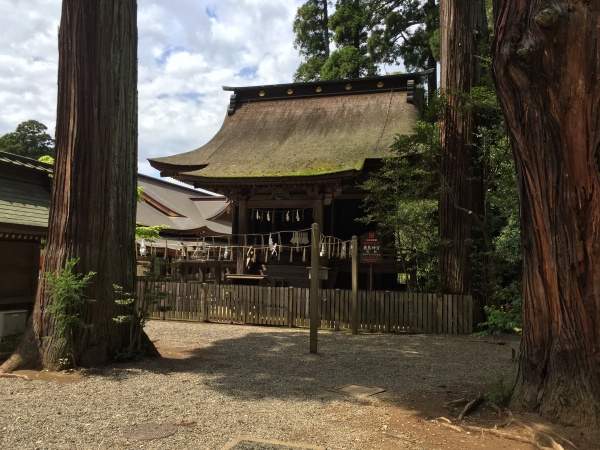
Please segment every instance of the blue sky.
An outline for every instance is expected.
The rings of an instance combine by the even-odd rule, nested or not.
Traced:
[[[218,130],[225,116],[230,93],[222,91],[221,86],[248,86],[291,82],[293,74],[301,60],[293,45],[292,23],[296,11],[304,0],[138,0],[139,66],[139,151],[138,170],[143,174],[159,177],[147,162],[147,158],[174,154],[192,150],[206,143]],[[12,131],[24,120],[34,119],[48,126],[50,134],[54,134],[56,111],[57,64],[58,60],[57,37],[61,8],[61,0],[1,0],[0,6],[0,135]]]

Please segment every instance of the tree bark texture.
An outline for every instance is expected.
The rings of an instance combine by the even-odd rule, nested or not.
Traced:
[[[512,143],[517,173],[523,245],[523,334],[517,379],[511,406],[516,409],[538,411],[546,418],[566,424],[600,427],[600,182],[599,168],[600,144],[600,66],[598,34],[600,30],[600,2],[596,0],[494,0],[495,38],[493,45],[493,70],[499,96],[506,118]]]
[[[81,273],[96,272],[88,289],[88,296],[95,301],[86,304],[82,317],[93,328],[77,331],[75,338],[75,355],[78,365],[86,367],[102,364],[112,355],[126,345],[127,331],[112,320],[117,314],[113,284],[123,286],[129,293],[134,290],[135,253],[133,248],[135,225],[137,156],[137,6],[135,0],[105,0],[97,2],[82,2],[78,0],[63,0],[59,40],[58,103],[57,111],[56,153],[47,245],[42,272],[54,272],[63,267],[68,259],[81,258],[76,270]],[[55,338],[53,316],[44,312],[50,301],[45,283],[41,282],[37,293],[32,322],[34,339],[24,340],[15,353],[3,366],[4,371],[30,366],[40,361],[44,367],[55,369],[59,367],[58,359],[64,356],[66,346]]]
[[[469,294],[472,288],[469,240],[472,234],[473,222],[472,214],[475,208],[473,163],[475,122],[474,113],[465,107],[464,94],[468,94],[480,82],[480,46],[482,38],[487,34],[484,0],[440,0],[440,56],[441,60],[440,87],[446,101],[440,119],[440,143],[443,152],[440,165],[441,189],[439,205],[439,229],[441,242],[439,254],[439,261],[442,291],[453,294]]]

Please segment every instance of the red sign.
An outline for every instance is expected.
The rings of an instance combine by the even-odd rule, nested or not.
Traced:
[[[361,262],[366,263],[377,263],[381,262],[382,258],[382,245],[380,237],[377,233],[373,232],[369,232],[362,236],[361,235],[360,254],[360,258]]]

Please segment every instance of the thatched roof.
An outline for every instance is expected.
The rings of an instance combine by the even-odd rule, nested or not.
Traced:
[[[224,88],[234,92],[228,114],[217,134],[205,145],[193,151],[168,157],[150,159],[151,165],[167,175],[186,181],[200,181],[207,184],[248,179],[279,179],[283,177],[321,177],[325,175],[359,172],[367,159],[385,157],[397,133],[411,133],[412,126],[420,116],[420,109],[412,103],[414,91],[411,87],[421,74],[378,77],[356,80],[234,88]]]

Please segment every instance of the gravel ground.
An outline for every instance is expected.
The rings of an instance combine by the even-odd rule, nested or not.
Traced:
[[[65,383],[0,378],[0,449],[220,449],[238,437],[294,442],[334,449],[369,449],[372,436],[382,425],[376,420],[390,403],[398,405],[418,392],[426,396],[438,395],[447,386],[482,386],[498,374],[510,374],[514,368],[509,348],[465,336],[350,334],[345,333],[319,332],[319,353],[309,354],[309,335],[308,330],[179,322],[151,321],[146,330],[166,357],[104,367],[87,371],[84,381]],[[337,389],[348,384],[385,388],[384,393],[361,399],[338,393]],[[175,433],[162,439],[136,440],[135,426],[147,424],[156,432]],[[416,437],[408,433],[389,437],[396,440],[397,448],[422,449]]]

